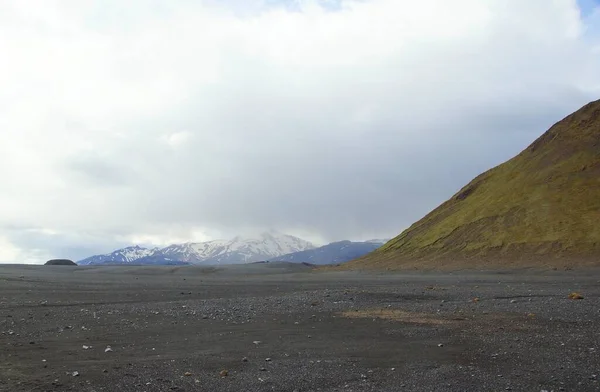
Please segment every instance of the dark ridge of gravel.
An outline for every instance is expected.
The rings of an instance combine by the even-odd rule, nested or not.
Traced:
[[[81,267],[74,269],[46,266],[0,266],[0,391],[401,391],[599,391],[600,361],[600,275],[599,271],[491,272],[372,274],[352,272],[318,273],[305,266],[259,265],[219,268],[179,267]],[[583,300],[569,300],[568,294],[575,291],[585,296]]]

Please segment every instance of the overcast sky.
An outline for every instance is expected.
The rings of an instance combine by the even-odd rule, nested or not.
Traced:
[[[476,175],[518,153],[556,121],[600,95],[600,8],[595,0],[351,0],[312,1],[236,0],[177,1],[155,0],[0,0],[0,262],[42,262],[51,257],[81,258],[131,244],[161,246],[169,243],[231,237],[271,228],[319,242],[394,236],[453,194]]]

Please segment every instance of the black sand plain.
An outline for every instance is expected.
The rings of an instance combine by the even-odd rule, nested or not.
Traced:
[[[0,391],[411,391],[600,391],[600,271],[536,271],[488,272],[416,273],[316,272],[303,265],[257,264],[226,268],[109,266],[100,267],[34,266],[0,266]],[[585,298],[577,300],[567,298],[571,292],[578,292]]]

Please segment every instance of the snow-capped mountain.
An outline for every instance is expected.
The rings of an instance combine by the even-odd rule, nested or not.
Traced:
[[[362,256],[373,251],[384,244],[381,242],[373,242],[371,241],[363,242],[339,241],[317,248],[293,253],[281,256],[276,256],[268,261],[281,261],[299,263],[308,263],[316,265],[320,265],[337,264],[346,262]]]
[[[137,258],[133,260],[135,264],[172,264],[177,263],[210,265],[221,264],[240,264],[266,260],[289,253],[312,249],[315,247],[309,242],[293,236],[272,231],[268,231],[256,237],[247,238],[238,236],[230,240],[219,240],[197,243],[188,243],[171,245],[162,249],[154,249],[148,254]],[[106,264],[102,262],[94,262],[97,257],[107,257],[106,256],[96,256],[83,260],[78,264],[90,264],[89,260],[92,260],[91,264]],[[130,263],[130,261],[121,261],[111,258],[110,263]],[[111,255],[128,249],[114,251]]]
[[[153,249],[149,249],[138,246],[125,247],[127,248],[120,249],[108,254],[92,256],[78,262],[79,265],[106,264],[129,264],[146,257],[154,255],[158,250],[157,248]]]
[[[193,264],[239,264],[260,261],[285,254],[315,248],[311,243],[296,237],[276,232],[270,231],[253,238],[247,238],[238,236],[230,240],[219,240],[197,243],[188,243],[177,245],[172,245],[161,250],[160,254],[169,260],[178,260]]]

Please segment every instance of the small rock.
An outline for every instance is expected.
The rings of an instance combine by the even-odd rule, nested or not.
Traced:
[[[568,295],[569,300],[570,299],[575,300],[580,300],[585,298],[579,293],[577,292],[573,292]]]
[[[517,301],[513,299],[513,300],[510,301],[510,303],[514,304],[514,303],[518,302]]]
[[[242,362],[248,362],[248,358],[247,357],[243,357],[245,358],[242,358]]]
[[[262,367],[258,370],[265,372],[263,371],[267,371],[268,370],[264,367]]]
[[[270,358],[266,358],[265,360],[266,362],[270,362],[273,360]]]
[[[443,347],[444,345],[441,343],[436,346],[440,347]]]
[[[108,345],[104,351],[105,353],[110,352],[111,352],[114,350],[109,346]]]
[[[187,377],[192,376],[192,373],[190,372],[185,372],[184,375],[185,376]]]
[[[78,371],[74,371],[73,373],[72,371],[72,376],[75,377],[79,376],[79,372]]]
[[[229,374],[228,370],[222,370],[219,374],[222,378],[223,376],[223,378],[228,376]]]
[[[108,373],[108,370],[107,369],[103,369],[102,373],[103,372],[104,373]]]
[[[262,342],[260,341],[253,341],[253,344],[258,345]]]
[[[87,350],[91,348],[90,346],[84,345],[81,347],[85,350]]]

